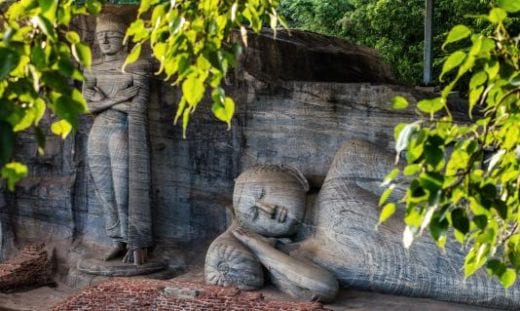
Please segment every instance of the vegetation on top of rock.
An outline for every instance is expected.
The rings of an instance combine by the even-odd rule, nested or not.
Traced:
[[[398,0],[394,1],[382,0],[282,0],[280,6],[280,15],[286,17],[289,26],[341,37],[353,42],[376,49],[393,68],[395,76],[402,84],[422,84],[423,59],[424,21],[425,0]],[[446,33],[454,26],[461,23],[467,24],[476,30],[488,33],[492,31],[484,17],[477,14],[488,9],[495,0],[436,0],[434,4],[434,73],[438,76],[441,71],[445,55],[441,48]],[[520,32],[520,24],[516,18],[510,18],[508,22],[512,34]],[[509,17],[518,15],[513,13]]]

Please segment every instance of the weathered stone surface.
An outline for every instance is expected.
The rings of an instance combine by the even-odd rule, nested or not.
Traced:
[[[149,274],[157,272],[166,268],[165,263],[153,261],[148,261],[142,264],[138,265],[123,263],[119,260],[106,261],[98,259],[83,259],[78,264],[78,270],[85,273],[104,276],[125,276],[127,277],[132,276]]]
[[[6,259],[8,254],[12,247],[12,232],[10,226],[9,216],[7,212],[7,207],[6,202],[4,196],[3,189],[0,189],[0,263]]]
[[[234,286],[244,290],[256,290],[261,288],[264,284],[264,272],[260,262],[250,250],[234,237],[231,231],[238,226],[233,225],[213,241],[207,251],[204,267],[206,283],[225,287]]]
[[[394,82],[389,66],[385,64],[376,52],[371,49],[351,44],[341,39],[299,30],[278,30],[275,35],[270,29],[264,29],[260,34],[256,35],[251,32],[249,34],[248,47],[243,57],[242,64],[244,70],[259,80],[270,82],[279,80],[288,81],[294,80],[299,81],[309,81],[355,83],[367,82],[372,83],[390,83]]]
[[[187,140],[182,140],[180,129],[170,124],[178,95],[177,91],[153,79],[149,113],[152,166],[152,196],[154,237],[157,243],[183,242],[212,240],[230,225],[224,208],[232,203],[233,181],[244,169],[260,164],[285,164],[298,168],[309,180],[312,188],[320,187],[332,160],[333,154],[343,142],[349,139],[364,139],[375,143],[390,151],[393,127],[396,123],[413,116],[391,112],[391,97],[403,94],[411,99],[422,96],[412,90],[396,86],[361,84],[338,84],[303,82],[290,82],[271,84],[245,79],[229,90],[238,102],[237,116],[230,131],[225,130],[226,126],[215,120],[201,107],[190,124]],[[32,155],[36,154],[36,145],[28,138],[20,142],[21,160],[30,164],[32,177],[21,183],[14,198],[8,202],[13,210],[14,229],[19,238],[70,239],[74,237],[105,245],[111,244],[104,232],[103,210],[97,200],[86,164],[86,143],[92,117],[86,116],[76,134],[63,141],[56,139],[59,147],[54,157],[45,161]]]
[[[96,38],[102,54],[102,59],[86,71],[82,91],[90,111],[96,115],[88,139],[87,155],[90,173],[94,182],[94,187],[99,203],[103,206],[106,232],[115,245],[104,258],[108,260],[124,255],[123,262],[139,265],[147,260],[147,248],[153,245],[150,197],[150,158],[148,132],[148,112],[151,66],[147,60],[139,60],[122,71],[122,67],[127,55],[123,42],[127,23],[119,14],[104,14],[98,16],[96,27]],[[90,268],[89,272],[98,271]]]
[[[393,127],[400,121],[414,119],[413,112],[394,112],[391,108],[391,99],[397,95],[405,96],[412,102],[429,95],[406,87],[382,84],[390,79],[381,63],[371,52],[362,50],[361,56],[351,56],[344,45],[329,38],[319,38],[314,34],[297,34],[294,39],[289,39],[282,33],[277,44],[265,34],[251,39],[252,51],[245,56],[243,66],[230,81],[228,91],[237,101],[237,113],[230,131],[225,130],[226,126],[213,118],[206,103],[202,104],[193,118],[188,129],[188,139],[182,141],[180,128],[171,125],[179,96],[178,91],[156,77],[152,79],[148,113],[150,142],[154,241],[161,246],[176,242],[205,245],[199,241],[210,241],[226,229],[230,223],[224,208],[232,203],[233,180],[242,171],[259,164],[289,165],[299,169],[310,182],[312,198],[322,185],[334,154],[345,141],[355,139],[374,143],[383,153],[392,151]],[[107,246],[110,242],[104,232],[103,208],[96,199],[92,180],[86,164],[87,137],[93,121],[93,116],[84,116],[78,130],[65,141],[49,135],[46,156],[36,157],[36,143],[28,136],[20,134],[16,159],[30,164],[31,177],[19,185],[16,194],[6,198],[8,208],[0,212],[12,219],[13,231],[18,240],[37,239],[78,239],[90,244]],[[327,240],[326,249],[320,243],[314,246],[323,263],[354,257],[357,253],[347,252],[340,242]],[[309,208],[297,238],[303,239],[314,230],[326,230],[329,223],[322,222],[324,210]],[[80,24],[87,39],[93,40],[93,20],[82,20]],[[343,213],[339,210],[333,229],[346,232],[352,222],[341,221]],[[370,183],[352,188],[360,198],[378,182],[375,178]],[[367,255],[362,258],[355,257],[354,263],[362,264],[374,259]],[[342,266],[335,272],[344,277],[349,271],[350,267]],[[461,265],[453,265],[447,273],[460,273]],[[48,116],[41,125],[45,128],[52,119]],[[370,169],[362,161],[357,170]],[[425,282],[427,286],[444,281],[440,278],[431,283]],[[319,80],[354,83],[312,82]],[[383,290],[375,285],[369,285],[368,289]],[[330,59],[336,59],[329,68],[326,62]],[[94,45],[94,54],[99,56],[99,48]],[[314,47],[305,47],[308,39]],[[187,246],[184,252],[191,252],[193,248]]]
[[[310,301],[332,302],[336,296],[339,288],[338,282],[334,275],[317,265],[287,254],[273,247],[264,238],[257,234],[243,229],[238,229],[233,231],[234,236],[238,239],[252,251],[268,271],[271,280],[279,290],[295,298]]]
[[[253,167],[241,173],[235,181],[233,197],[233,210],[237,220],[242,227],[249,229],[263,236],[270,237],[278,237],[291,236],[296,233],[305,213],[306,199],[306,194],[309,188],[306,178],[297,170],[289,167],[270,165]]]
[[[376,186],[392,168],[393,156],[373,144],[363,141],[350,141],[339,150],[317,198],[317,217],[314,223],[316,234],[312,239],[302,242],[305,246],[298,252],[333,272],[340,280],[343,286],[366,290],[372,290],[393,294],[433,298],[493,307],[512,309],[519,309],[520,282],[506,290],[496,280],[490,278],[482,271],[465,280],[461,268],[464,262],[464,252],[460,245],[451,239],[447,242],[445,255],[430,238],[425,237],[416,241],[410,249],[405,249],[402,243],[402,233],[405,227],[403,220],[403,211],[399,210],[398,215],[374,229],[378,222],[380,210],[378,206],[380,187]]]

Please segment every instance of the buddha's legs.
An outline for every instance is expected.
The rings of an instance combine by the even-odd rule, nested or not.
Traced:
[[[94,183],[95,191],[98,199],[103,207],[106,225],[106,229],[107,235],[113,239],[115,243],[115,247],[107,257],[115,257],[125,250],[124,245],[127,241],[128,213],[128,145],[127,122],[124,114],[117,112],[111,113],[110,110],[108,115],[103,114],[99,115],[96,119],[89,136],[88,147],[88,157],[90,170]]]

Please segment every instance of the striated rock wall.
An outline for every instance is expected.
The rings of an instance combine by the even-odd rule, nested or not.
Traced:
[[[149,107],[149,133],[151,144],[153,225],[155,240],[160,244],[211,240],[225,229],[229,223],[225,207],[230,205],[234,179],[243,170],[253,165],[269,163],[293,165],[303,171],[315,188],[321,185],[334,153],[344,141],[353,138],[366,139],[388,148],[394,124],[410,115],[396,114],[389,109],[391,98],[398,94],[412,98],[424,96],[410,89],[380,83],[393,81],[386,67],[372,50],[351,45],[343,41],[311,33],[294,31],[291,37],[281,31],[276,39],[266,32],[251,38],[251,47],[242,59],[242,68],[229,78],[228,92],[237,100],[237,112],[231,130],[226,131],[226,126],[211,115],[210,103],[202,104],[190,123],[187,140],[181,139],[181,128],[171,125],[179,96],[179,91],[155,76],[151,81],[152,89]],[[45,156],[38,156],[36,143],[31,135],[20,135],[17,147],[17,159],[30,165],[30,177],[21,182],[8,201],[9,208],[0,210],[0,214],[8,215],[12,220],[14,234],[18,240],[70,241],[80,239],[95,245],[106,245],[110,242],[105,235],[102,209],[95,196],[86,158],[87,138],[94,116],[83,116],[80,128],[64,141],[48,133]],[[92,42],[94,56],[99,55],[99,50],[93,39],[95,21],[90,18],[76,20],[75,26],[88,42]],[[131,16],[130,7],[112,6],[108,10]],[[53,119],[48,116],[43,122],[44,129]],[[325,63],[327,56],[334,57],[335,62]],[[290,60],[296,50],[299,58]]]
[[[393,128],[399,121],[414,118],[412,113],[395,112],[391,110],[391,99],[397,95],[405,96],[413,102],[428,95],[409,88],[388,84],[393,80],[387,68],[372,50],[351,45],[343,41],[310,33],[293,31],[291,37],[281,31],[276,39],[266,32],[251,38],[250,48],[243,58],[239,69],[230,76],[226,87],[237,103],[237,111],[231,130],[212,116],[209,102],[203,103],[191,120],[186,140],[181,139],[181,128],[171,125],[180,92],[156,76],[151,79],[151,95],[149,105],[149,135],[151,144],[153,228],[155,241],[163,250],[172,245],[192,245],[184,251],[200,254],[208,243],[227,228],[230,222],[225,207],[231,205],[234,180],[241,171],[258,164],[286,164],[300,169],[309,180],[314,194],[321,186],[337,149],[347,140],[357,139],[370,141],[386,151],[391,150]],[[14,237],[20,242],[41,240],[62,245],[76,241],[94,247],[107,246],[111,241],[105,236],[103,211],[95,196],[86,158],[87,137],[94,117],[87,115],[82,118],[80,127],[64,141],[48,133],[45,155],[37,157],[37,146],[31,134],[19,135],[17,146],[17,159],[30,165],[30,176],[18,185],[16,192],[6,196],[6,208],[0,209],[0,220],[9,219]],[[93,43],[93,53],[96,57],[100,52],[93,40],[95,20],[85,18],[77,20],[75,26],[86,40]],[[304,233],[313,229],[316,210],[309,209]],[[67,250],[58,251],[58,256],[74,258],[63,266],[72,266],[81,253],[67,254]],[[111,11],[126,15],[129,9],[116,6]],[[41,127],[47,128],[52,116],[46,116]]]

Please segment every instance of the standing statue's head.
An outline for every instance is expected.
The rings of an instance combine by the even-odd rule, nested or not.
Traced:
[[[124,38],[127,25],[126,24],[121,17],[113,14],[102,14],[97,18],[96,34],[96,38],[100,47],[101,52],[105,55],[114,55],[122,51],[123,43]]]

